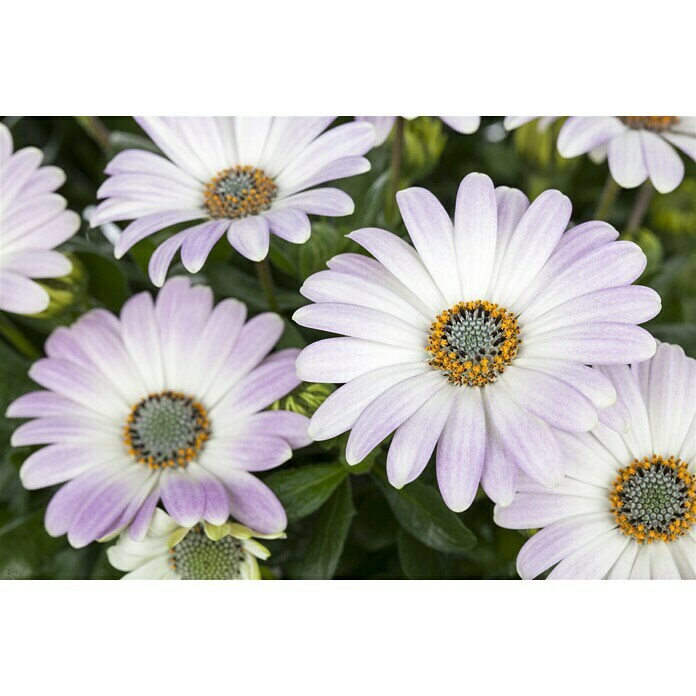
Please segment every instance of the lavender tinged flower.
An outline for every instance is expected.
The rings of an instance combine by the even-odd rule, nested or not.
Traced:
[[[695,425],[696,361],[687,357],[680,347],[661,344],[652,360],[634,364],[597,369],[611,381],[631,416],[632,428],[621,436],[601,425],[587,434],[563,433],[560,438],[565,477],[560,486],[551,490],[542,488],[525,476],[520,476],[518,495],[510,506],[496,509],[495,518],[499,525],[512,529],[544,528],[528,541],[519,554],[517,566],[522,578],[533,578],[553,567],[549,578],[602,579],[696,579],[696,438]]]
[[[675,190],[684,178],[684,164],[675,147],[696,161],[696,117],[658,116],[608,117],[569,117],[562,127],[558,139],[558,150],[563,157],[574,157],[590,151],[599,152],[608,159],[609,170],[614,180],[624,188],[634,188],[649,179],[660,194]]]
[[[0,310],[24,314],[36,314],[47,309],[50,299],[46,290],[32,279],[63,277],[71,272],[72,264],[64,255],[53,249],[74,235],[79,228],[79,215],[67,210],[65,199],[54,192],[65,182],[65,175],[58,167],[40,166],[43,156],[40,150],[29,146],[14,153],[12,137],[8,128],[0,123]]]
[[[633,242],[615,241],[619,233],[605,222],[588,222],[565,232],[572,211],[569,199],[557,191],[545,191],[531,205],[521,191],[495,186],[486,175],[470,174],[459,186],[454,224],[438,200],[424,188],[414,188],[398,193],[398,205],[415,248],[395,235],[380,229],[363,229],[348,235],[375,257],[344,253],[328,262],[329,269],[307,279],[301,292],[314,303],[297,310],[294,319],[301,325],[345,336],[320,341],[304,349],[297,360],[298,375],[306,381],[345,383],[322,404],[312,418],[309,431],[314,440],[324,440],[351,430],[345,457],[354,465],[394,432],[387,458],[387,473],[393,485],[400,488],[420,475],[437,446],[436,471],[442,496],[449,507],[460,512],[470,506],[480,482],[491,499],[505,505],[512,501],[521,472],[542,486],[557,486],[563,477],[558,431],[588,432],[603,418],[618,428],[626,427],[624,411],[613,407],[617,394],[610,380],[587,364],[613,365],[648,359],[655,353],[655,339],[636,325],[653,317],[660,309],[660,298],[649,288],[630,285],[645,269],[646,257]]]
[[[220,526],[231,516],[264,535],[283,531],[287,518],[276,496],[252,473],[277,467],[292,456],[292,449],[308,444],[306,417],[285,411],[262,412],[268,406],[300,384],[293,367],[298,351],[290,349],[267,355],[283,332],[283,321],[273,313],[260,314],[247,322],[245,305],[227,298],[214,307],[212,291],[180,277],[167,281],[154,303],[149,292],[139,294],[126,301],[119,318],[104,310],[91,310],[69,328],[57,328],[46,342],[47,357],[34,363],[29,376],[46,390],[23,395],[10,405],[7,416],[32,419],[13,432],[12,445],[49,445],[29,456],[19,472],[24,486],[30,490],[64,483],[47,506],[46,530],[55,537],[66,533],[72,546],[80,547],[130,525],[130,537],[143,539],[159,500],[177,524],[189,528],[202,521]]]
[[[326,131],[333,118],[252,118],[248,117],[144,118],[135,119],[167,157],[139,150],[124,150],[107,165],[108,179],[97,192],[102,201],[91,219],[92,227],[115,221],[133,220],[114,245],[118,259],[142,239],[171,226],[196,221],[161,244],[151,258],[149,269],[152,281],[160,287],[178,250],[186,270],[199,272],[216,242],[226,234],[230,244],[242,255],[256,262],[266,258],[271,234],[300,245],[310,237],[309,214],[337,216],[352,214],[354,206],[350,196],[335,188],[314,188],[324,183],[369,171],[369,162],[362,156],[374,145],[374,127],[364,123],[348,123]]]

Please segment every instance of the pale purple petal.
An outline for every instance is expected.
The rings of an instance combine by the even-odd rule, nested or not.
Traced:
[[[548,579],[583,579],[588,580],[605,578],[628,544],[635,543],[616,529],[610,529],[597,537],[592,541],[564,558],[549,575]]]
[[[311,443],[312,439],[308,433],[309,419],[305,416],[294,412],[282,410],[265,411],[254,415],[247,421],[246,427],[249,434],[273,433],[287,441],[293,449],[304,447]]]
[[[550,374],[527,369],[512,364],[499,379],[518,404],[554,427],[569,431],[589,431],[597,425],[598,417],[596,408],[590,400],[574,387]]]
[[[220,238],[224,235],[230,224],[228,220],[210,222],[188,229],[181,248],[181,259],[184,266],[190,273],[197,273],[203,266],[213,248]]]
[[[497,525],[511,529],[534,529],[547,526],[557,521],[579,515],[602,512],[607,513],[607,501],[597,498],[556,494],[550,493],[518,493],[510,505],[504,507],[496,506],[494,518]]]
[[[20,472],[20,476],[23,486],[30,490],[40,489],[73,479],[90,470],[112,461],[117,458],[109,449],[96,447],[82,442],[75,442],[68,444],[58,444],[44,447],[33,453],[23,462]]]
[[[641,139],[641,134],[638,130],[628,129],[622,134],[613,139],[608,146],[608,162],[611,175],[618,184],[624,188],[635,188],[644,182],[648,176]]]
[[[616,527],[612,515],[607,512],[571,517],[554,523],[535,534],[523,547],[518,556],[517,567],[519,575],[524,579],[533,579],[559,562],[569,555],[582,548],[604,533]]]
[[[281,504],[273,492],[263,483],[250,473],[239,471],[231,471],[226,474],[224,481],[230,497],[230,514],[238,521],[259,533],[266,534],[272,534],[282,532],[287,524],[287,517]]]
[[[351,215],[355,209],[354,200],[346,193],[339,189],[327,187],[305,191],[278,200],[273,204],[273,209],[297,209],[309,214],[332,216],[342,216]]]
[[[184,527],[191,527],[201,521],[205,505],[205,496],[202,486],[184,471],[165,470],[162,474],[161,481],[161,499],[166,510],[177,523]]]
[[[431,371],[422,375],[418,375],[397,384],[381,394],[368,406],[358,418],[351,431],[346,448],[346,459],[350,465],[359,463],[385,438],[421,407],[433,395],[448,384],[441,374]]]
[[[441,389],[403,423],[397,428],[388,451],[386,468],[389,481],[395,488],[401,488],[417,478],[426,466],[430,458],[447,419],[456,393],[456,389]]]
[[[159,245],[150,258],[148,268],[149,276],[155,286],[162,287],[166,279],[167,273],[175,255],[179,250],[190,230],[184,230],[171,237],[166,241]]]
[[[394,366],[390,365],[374,370],[369,370],[364,374],[350,381],[329,396],[313,415],[309,427],[309,433],[313,440],[326,440],[341,434],[351,428],[364,409],[378,396],[396,384],[418,374],[423,374],[432,370],[425,363]]]
[[[405,349],[360,339],[339,337],[319,341],[306,347],[298,357],[296,367],[299,378],[305,381],[316,382],[341,383],[347,382],[367,372],[384,367],[416,363],[424,363],[427,356],[423,350]]]
[[[119,259],[133,246],[138,242],[154,233],[173,225],[198,219],[204,216],[203,210],[174,210],[151,214],[134,221],[124,230],[115,243],[114,254]],[[90,224],[94,227],[102,223],[97,210],[91,219]]]
[[[644,159],[649,177],[658,192],[663,193],[668,193],[676,189],[683,179],[685,167],[683,161],[673,147],[657,134],[647,131],[641,131],[641,136]]]
[[[296,244],[301,244],[307,241],[311,234],[311,225],[308,217],[303,211],[295,209],[286,209],[274,210],[272,209],[264,214],[269,225],[271,233],[289,242]]]
[[[263,215],[253,215],[231,222],[227,234],[229,243],[243,256],[253,261],[261,261],[267,256],[269,248],[269,224]]]
[[[485,414],[481,390],[464,386],[457,389],[457,394],[437,447],[436,469],[438,485],[443,498],[448,507],[457,512],[461,512],[470,506],[477,492],[484,463],[486,444],[486,429]]]
[[[489,425],[494,428],[504,448],[522,470],[534,480],[545,486],[552,487],[558,485],[563,476],[561,451],[552,429],[541,419],[515,404],[500,381],[491,388],[486,389],[484,395],[488,412],[490,416]]]
[[[569,199],[558,191],[550,190],[544,192],[534,200],[522,217],[510,240],[504,257],[501,261],[500,273],[498,280],[497,296],[501,304],[509,306],[515,301],[543,267],[553,252],[570,219],[572,207]]]
[[[562,358],[588,364],[601,365],[622,364],[647,360],[654,355],[656,348],[655,340],[645,329],[628,324],[594,323],[581,325],[567,326],[532,337],[524,342],[521,355],[525,357],[548,358]]]
[[[434,281],[450,305],[461,300],[461,288],[454,241],[454,228],[451,220],[441,204],[434,195],[425,189],[415,187],[397,193],[397,202],[404,222],[416,249]]]
[[[370,308],[346,304],[328,302],[308,305],[297,310],[293,316],[293,321],[302,326],[328,332],[367,340],[371,340],[399,347],[426,348],[428,337],[426,333],[391,315]]]
[[[563,157],[570,158],[586,153],[591,150],[608,142],[617,136],[628,130],[616,117],[569,117],[560,129],[557,143],[559,152]]]
[[[495,256],[497,229],[497,206],[493,182],[487,175],[473,173],[466,176],[460,184],[457,195],[454,222],[454,238],[462,290],[462,296],[466,298],[479,298],[486,297],[489,289]]]
[[[34,314],[46,310],[49,304],[49,296],[45,289],[33,281],[19,274],[4,269],[0,275],[0,310],[22,314]]]
[[[472,134],[476,132],[480,125],[480,116],[440,116],[441,120],[452,129],[462,134]]]

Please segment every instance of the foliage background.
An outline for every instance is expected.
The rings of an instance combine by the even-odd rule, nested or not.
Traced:
[[[352,469],[344,462],[345,436],[300,450],[290,462],[263,477],[284,502],[289,516],[288,539],[271,542],[273,554],[263,572],[267,578],[516,578],[515,559],[526,535],[494,526],[491,503],[481,494],[470,509],[459,515],[448,510],[440,500],[431,464],[417,481],[398,492],[385,482],[385,445]],[[437,119],[424,117],[405,123],[403,160],[399,188],[417,184],[432,190],[451,213],[460,179],[473,170],[488,173],[496,184],[519,188],[532,199],[546,188],[557,188],[572,198],[574,224],[599,217],[615,225],[625,239],[636,241],[648,256],[648,267],[639,282],[655,288],[664,300],[661,314],[646,326],[657,338],[682,345],[688,355],[696,356],[696,164],[687,160],[686,179],[672,195],[654,194],[641,224],[628,225],[641,190],[620,191],[610,205],[600,205],[608,176],[606,164],[594,165],[586,156],[567,161],[556,155],[555,140],[559,125],[541,134],[533,123],[506,135],[499,117],[485,118],[477,134],[466,137],[450,131]],[[103,544],[73,550],[64,538],[51,539],[43,528],[43,513],[53,490],[25,491],[19,482],[18,469],[33,448],[10,448],[10,435],[19,422],[3,418],[8,402],[35,387],[25,374],[32,361],[41,355],[44,339],[56,326],[69,324],[90,307],[102,306],[117,313],[126,298],[143,289],[154,290],[147,277],[147,262],[156,245],[172,232],[142,241],[120,262],[115,261],[110,241],[84,223],[79,233],[65,245],[76,267],[71,277],[45,282],[52,296],[52,305],[43,316],[29,318],[0,314],[0,511],[0,579],[114,579],[121,575],[107,563]],[[379,226],[406,235],[391,194],[392,139],[369,154],[373,167],[370,173],[335,184],[352,194],[357,211],[349,218],[314,219],[311,240],[298,248],[272,236],[271,261],[278,299],[288,327],[278,347],[302,346],[321,337],[321,333],[296,327],[288,320],[294,310],[306,302],[297,291],[306,277],[325,267],[325,262],[337,253],[362,251],[342,235],[363,226]],[[93,203],[107,162],[116,152],[129,147],[153,148],[131,118],[7,118],[3,120],[12,131],[16,149],[33,144],[44,151],[44,163],[60,166],[68,177],[60,192],[78,214]],[[269,309],[251,263],[234,253],[223,239],[195,280],[212,286],[217,300],[233,296],[247,303],[251,315]],[[304,394],[293,394],[292,408],[308,407]],[[18,331],[27,339],[23,344],[8,338]],[[169,275],[187,272],[175,261]]]

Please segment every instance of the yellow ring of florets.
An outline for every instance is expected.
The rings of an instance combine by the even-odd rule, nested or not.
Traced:
[[[123,429],[123,439],[128,452],[137,462],[147,466],[153,470],[178,467],[184,468],[197,457],[206,442],[210,437],[210,423],[206,409],[197,401],[183,393],[166,390],[159,393],[151,393],[132,408],[126,420],[126,424]],[[191,436],[184,447],[180,447],[163,457],[147,450],[144,444],[139,438],[137,422],[142,409],[148,404],[158,400],[165,400],[185,404],[191,413]]]
[[[276,183],[261,170],[248,165],[243,166],[238,165],[221,171],[205,185],[204,194],[204,204],[210,217],[214,219],[235,219],[257,214],[265,210],[269,209],[278,189]]]
[[[667,130],[679,122],[679,117],[673,116],[623,116],[618,118],[631,129],[642,129],[660,132]]]
[[[627,467],[620,469],[610,495],[611,510],[622,533],[635,539],[640,544],[649,544],[658,541],[671,542],[684,535],[696,521],[696,476],[689,471],[686,463],[675,457],[664,458],[658,455],[641,459],[635,459]],[[634,515],[628,514],[626,510],[625,491],[633,478],[639,476],[655,467],[660,467],[671,473],[675,481],[679,481],[684,495],[683,511],[678,519],[674,519],[662,529],[651,529],[645,524],[637,523]]]
[[[461,302],[440,314],[432,324],[426,351],[432,356],[428,363],[433,367],[447,372],[449,381],[455,384],[482,387],[494,381],[516,357],[521,341],[519,337],[520,330],[515,316],[504,308],[484,300],[477,300],[468,302]],[[456,316],[479,310],[485,313],[500,331],[502,340],[496,347],[496,355],[464,360],[459,353],[454,350],[448,340],[448,332]]]

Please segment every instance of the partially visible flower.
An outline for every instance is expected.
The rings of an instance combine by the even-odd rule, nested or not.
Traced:
[[[696,118],[671,116],[610,116],[606,117],[569,117],[562,127],[558,139],[558,150],[563,157],[573,157],[592,151],[598,151],[608,158],[608,165],[612,177],[622,188],[635,188],[649,178],[657,191],[667,193],[677,188],[684,176],[684,164],[674,147],[680,150],[693,160],[696,160]]]
[[[78,548],[130,525],[131,538],[143,539],[159,500],[178,524],[188,528],[203,520],[219,526],[231,516],[265,535],[282,531],[287,523],[284,509],[270,489],[252,474],[277,467],[292,457],[292,449],[308,444],[307,419],[296,413],[263,410],[300,384],[293,367],[298,351],[291,348],[267,355],[284,331],[283,319],[272,313],[261,314],[246,322],[246,306],[230,298],[214,306],[211,288],[190,285],[188,278],[176,277],[167,282],[154,301],[147,291],[132,297],[124,305],[118,318],[106,310],[91,310],[70,327],[59,327],[49,336],[45,348],[48,357],[34,363],[29,376],[47,390],[22,395],[9,406],[7,416],[34,419],[18,427],[11,438],[13,446],[48,445],[29,456],[19,471],[25,488],[36,489],[65,483],[51,499],[46,512],[45,527],[53,537],[67,533],[70,544]]]
[[[518,495],[509,507],[496,507],[495,520],[501,526],[514,529],[544,528],[525,543],[516,561],[520,577],[531,579],[553,568],[548,578],[595,579],[696,579],[696,390],[696,360],[686,357],[681,347],[661,343],[653,359],[633,365],[598,368],[599,372],[611,380],[632,421],[632,428],[621,436],[601,425],[587,434],[560,434],[565,477],[557,488],[545,489],[521,474]]]
[[[113,567],[126,573],[122,579],[230,580],[252,580],[261,579],[257,559],[266,560],[271,552],[254,538],[274,539],[285,537],[284,533],[265,535],[254,532],[247,527],[233,522],[227,522],[218,526],[207,523],[196,524],[192,527],[182,527],[163,511],[158,509],[154,512],[146,537],[141,540],[134,540],[127,533],[121,534],[117,543],[107,549],[107,557]]]
[[[180,249],[183,266],[193,274],[201,269],[215,244],[226,234],[230,244],[245,257],[258,262],[268,254],[271,233],[298,245],[308,240],[311,230],[308,214],[339,216],[351,214],[355,204],[345,192],[335,188],[314,188],[321,184],[366,172],[371,167],[363,155],[373,146],[375,135],[370,124],[348,123],[326,131],[334,118],[234,117],[142,117],[135,119],[167,157],[136,149],[120,152],[105,168],[109,177],[97,193],[102,200],[90,221],[93,227],[116,221],[133,220],[115,243],[115,254],[119,259],[137,242],[159,231],[181,224],[185,227],[159,246],[151,257],[149,269],[152,282],[161,287],[173,258]]]
[[[79,228],[80,220],[76,213],[66,210],[66,200],[54,192],[66,181],[63,171],[53,166],[40,166],[44,155],[37,148],[29,147],[14,152],[11,133],[4,124],[0,124],[0,310],[23,314],[36,314],[48,308],[50,300],[47,290],[33,280],[68,276],[72,267],[68,258],[54,249],[74,235]]]
[[[376,134],[375,146],[379,146],[385,142],[389,136],[396,120],[396,116],[357,116],[356,120],[370,123],[374,126]],[[480,116],[444,116],[440,119],[452,129],[463,134],[471,134],[477,131],[480,125]]]
[[[341,335],[314,343],[303,350],[297,361],[298,376],[310,382],[346,383],[324,401],[312,418],[308,432],[316,440],[328,439],[350,430],[345,457],[350,464],[357,464],[393,432],[386,468],[391,483],[399,488],[420,476],[437,445],[436,468],[439,486],[446,504],[459,512],[473,502],[479,482],[492,500],[507,505],[513,498],[520,470],[544,486],[558,485],[564,472],[556,435],[559,431],[590,431],[599,420],[611,416],[614,427],[625,428],[625,422],[610,409],[617,397],[611,382],[587,364],[620,364],[653,356],[656,342],[639,324],[655,316],[660,308],[660,297],[650,288],[629,285],[645,270],[646,257],[633,242],[615,241],[619,233],[605,222],[588,222],[566,231],[572,203],[558,191],[545,191],[531,204],[520,191],[495,186],[485,174],[470,174],[460,184],[453,222],[436,197],[422,187],[399,192],[396,199],[415,249],[396,235],[376,228],[358,230],[348,235],[375,257],[345,253],[328,261],[329,269],[309,277],[300,292],[315,303],[298,309],[293,318],[300,325]]]

